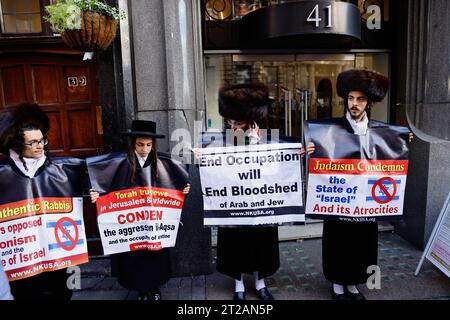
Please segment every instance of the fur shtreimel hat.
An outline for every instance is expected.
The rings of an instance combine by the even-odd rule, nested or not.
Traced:
[[[20,104],[20,105],[8,107],[0,111],[0,152],[6,154],[9,150],[15,136],[16,136],[20,129],[30,127],[36,128],[41,130],[44,136],[48,133],[50,127],[49,120],[46,114],[42,111],[38,105],[34,104]]]
[[[238,84],[240,85],[235,85],[223,87],[219,90],[219,112],[222,117],[229,119],[240,121],[257,121],[262,119],[267,116],[269,104],[270,101],[267,87],[262,84]]]
[[[338,76],[337,81],[337,94],[344,99],[347,99],[349,91],[360,91],[366,94],[369,100],[373,102],[378,102],[382,100],[386,94],[389,87],[389,79],[384,75],[375,71],[364,69],[352,69],[341,72]]]

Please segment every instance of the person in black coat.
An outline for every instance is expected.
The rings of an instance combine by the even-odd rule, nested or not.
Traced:
[[[171,264],[168,248],[164,248],[160,250],[154,251],[141,250],[117,254],[118,282],[127,289],[139,292],[138,300],[161,300],[161,293],[159,287],[168,281],[171,276]],[[132,123],[132,129],[125,133],[129,138],[127,154],[128,159],[131,165],[131,175],[129,183],[129,187],[137,186],[137,174],[138,168],[145,168],[150,166],[152,185],[156,185],[158,180],[157,169],[158,158],[155,139],[165,137],[156,133],[156,123],[152,121],[134,120]],[[92,202],[96,202],[99,196],[98,192],[92,189],[90,193]],[[186,194],[190,192],[190,186],[188,183],[182,192]]]
[[[82,197],[82,173],[85,169],[84,160],[71,158],[63,165],[61,161],[57,164],[48,157],[47,147],[48,143],[47,136],[50,126],[48,116],[35,104],[22,104],[2,110],[0,114],[0,152],[8,156],[0,164],[1,178],[0,189],[4,188],[9,184],[14,183],[14,189],[21,192],[2,192],[0,199],[0,204],[9,203],[25,200],[29,196],[42,198],[47,197]],[[72,293],[67,284],[68,277],[67,268],[43,272],[32,276],[10,282],[11,292],[16,300],[70,300]]]
[[[326,279],[332,283],[331,288],[332,298],[338,300],[350,299],[361,300],[366,299],[359,291],[356,285],[366,283],[369,276],[366,269],[372,265],[377,265],[378,241],[378,227],[377,222],[363,222],[333,221],[326,220],[323,225],[322,254],[323,271]],[[372,126],[380,127],[378,122],[369,121],[372,103],[382,101],[388,89],[389,82],[387,77],[377,72],[365,69],[350,69],[339,74],[337,81],[337,94],[344,99],[345,111],[345,117],[337,120],[332,124],[342,126],[343,130],[362,136],[366,135]],[[307,149],[308,154],[323,151],[315,149],[319,147],[310,142]],[[408,138],[411,142],[412,135]]]
[[[259,298],[263,300],[270,300],[274,299],[266,287],[264,279],[277,271],[280,265],[278,239],[278,228],[273,226],[257,227],[218,227],[217,250],[217,271],[235,279],[235,285],[234,300],[245,300],[245,288],[243,280],[243,274],[255,274],[255,289]],[[266,117],[268,111],[269,99],[267,87],[260,84],[244,84],[220,88],[219,97],[219,112],[227,121],[232,130],[242,129],[246,135],[246,144],[258,144],[260,139],[260,131],[256,122]]]

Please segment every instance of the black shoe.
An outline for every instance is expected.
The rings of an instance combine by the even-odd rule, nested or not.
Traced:
[[[245,296],[245,292],[234,292],[233,299],[233,300],[238,301],[242,301],[246,300]]]
[[[267,287],[264,287],[264,288],[257,290],[256,291],[257,296],[262,300],[275,300],[271,293],[268,291]]]
[[[152,291],[147,294],[148,298],[148,300],[155,301],[162,300],[162,298],[161,293],[159,289]]]
[[[333,288],[333,283],[331,286],[331,295],[333,300],[348,300],[347,296],[346,295],[344,290],[344,293],[340,294],[336,293]]]
[[[358,291],[358,293],[354,293],[350,292],[347,288],[347,286],[344,286],[345,295],[346,295],[348,299],[353,300],[361,301],[362,300],[366,300],[366,299],[362,293]]]

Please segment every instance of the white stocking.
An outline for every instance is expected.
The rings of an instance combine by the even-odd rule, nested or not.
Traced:
[[[236,280],[235,278],[235,292],[245,292],[245,287],[242,275],[241,273],[241,277],[240,280]]]
[[[344,294],[344,287],[343,285],[335,284],[333,282],[333,291],[337,294]]]
[[[262,288],[266,287],[265,283],[264,278],[258,280],[258,272],[255,272],[255,289],[258,290],[262,289]]]
[[[346,286],[348,291],[355,294],[359,293],[358,288],[357,290],[356,286],[352,285],[348,285]]]

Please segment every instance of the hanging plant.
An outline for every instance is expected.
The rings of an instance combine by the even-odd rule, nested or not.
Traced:
[[[58,0],[56,3],[45,7],[48,14],[43,18],[50,23],[53,31],[60,33],[63,40],[69,47],[78,50],[88,52],[103,50],[109,47],[115,37],[119,20],[125,17],[124,13],[113,7],[99,0]]]

